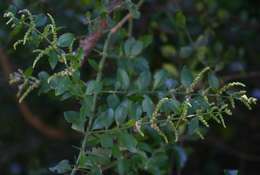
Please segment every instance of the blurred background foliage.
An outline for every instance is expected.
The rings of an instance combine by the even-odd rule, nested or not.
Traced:
[[[260,2],[255,0],[151,0],[147,0],[141,9],[142,17],[134,22],[133,35],[137,38],[153,43],[145,50],[145,56],[149,61],[154,72],[162,67],[176,78],[179,76],[179,71],[184,64],[188,65],[195,72],[208,65],[215,68],[218,76],[222,79],[222,83],[238,80],[246,84],[251,95],[260,99],[260,51],[259,45],[260,37],[260,29],[259,12]],[[34,56],[30,51],[30,46],[20,47],[16,52],[12,48],[12,44],[21,34],[17,32],[10,32],[10,28],[6,27],[3,13],[12,5],[19,9],[27,8],[36,13],[51,13],[55,18],[59,26],[63,26],[62,30],[72,32],[80,37],[88,34],[88,28],[86,22],[87,12],[91,11],[98,15],[102,9],[103,1],[87,0],[0,0],[0,55],[1,59],[0,84],[0,174],[21,175],[35,175],[50,174],[46,167],[51,166],[50,161],[54,164],[59,160],[75,156],[76,149],[72,149],[72,145],[79,142],[80,138],[70,130],[69,125],[63,120],[63,111],[74,105],[76,109],[78,107],[72,102],[60,103],[52,96],[39,96],[32,94],[27,100],[27,104],[17,105],[15,98],[15,89],[10,88],[5,77],[8,65],[14,70],[31,65]],[[251,111],[246,110],[245,107],[237,107],[232,117],[227,121],[229,127],[225,129],[216,127],[208,132],[206,140],[184,142],[176,148],[176,155],[182,168],[182,174],[202,175],[214,175],[223,174],[223,169],[238,169],[242,175],[258,175],[260,162],[260,110],[258,105]],[[47,128],[39,129],[31,120],[30,115],[43,123]],[[59,133],[54,136],[43,131],[50,128],[55,128]],[[92,76],[89,64],[83,68],[87,78]],[[94,59],[96,56],[94,51],[91,55]],[[105,71],[110,71],[108,65]],[[4,62],[5,57],[9,60]],[[168,83],[176,83],[172,81]]]

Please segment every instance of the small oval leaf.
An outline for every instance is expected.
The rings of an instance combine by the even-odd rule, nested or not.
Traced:
[[[66,34],[62,34],[58,39],[57,44],[59,47],[69,47],[72,43],[74,40],[75,39],[73,34],[71,33],[64,33]]]

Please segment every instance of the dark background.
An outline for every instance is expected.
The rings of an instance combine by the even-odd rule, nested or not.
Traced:
[[[177,71],[185,64],[191,66],[196,64],[195,69],[205,64],[218,68],[218,74],[223,82],[234,81],[240,81],[246,84],[250,95],[260,99],[260,29],[259,12],[260,2],[251,0],[171,0],[148,0],[141,9],[142,18],[134,23],[134,36],[138,37],[145,34],[153,35],[153,42],[145,52],[145,56],[150,61],[153,71],[167,64],[172,64]],[[30,51],[30,47],[21,47],[16,51],[12,50],[12,43],[22,34],[14,34],[6,25],[2,15],[12,3],[20,9],[26,8],[37,13],[49,12],[54,15],[58,25],[65,26],[65,30],[73,32],[80,36],[87,34],[87,27],[84,23],[84,15],[87,10],[92,10],[98,5],[89,0],[8,0],[0,0],[0,55],[1,59],[0,80],[0,175],[35,175],[50,174],[46,168],[63,159],[70,159],[75,155],[76,149],[72,147],[78,145],[80,139],[77,134],[72,132],[63,118],[63,111],[69,108],[74,103],[70,102],[62,103],[50,95],[43,95],[39,96],[35,93],[30,95],[22,105],[15,102],[15,88],[8,85],[6,78],[8,71],[26,67],[32,63],[33,55]],[[193,142],[184,142],[183,146],[187,152],[188,160],[181,174],[188,175],[214,175],[223,174],[223,169],[238,169],[242,175],[258,175],[260,166],[260,104],[256,105],[252,111],[248,111],[244,106],[238,104],[232,116],[227,119],[227,128],[214,127],[206,134],[206,139]],[[195,55],[184,58],[173,52],[177,52],[184,46],[190,46],[191,42],[186,36],[185,31],[178,31],[166,14],[173,16],[178,6],[182,9],[187,21],[187,30],[194,41],[202,34],[208,35],[207,53],[202,59]],[[86,73],[92,74],[85,65]],[[33,121],[36,117],[37,121]]]

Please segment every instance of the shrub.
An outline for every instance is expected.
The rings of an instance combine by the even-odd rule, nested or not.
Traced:
[[[163,69],[152,72],[149,67],[149,63],[143,56],[145,51],[151,42],[151,38],[147,37],[134,38],[131,33],[131,23],[141,17],[139,9],[143,2],[134,5],[130,0],[126,0],[118,5],[115,0],[113,6],[104,4],[104,8],[98,17],[90,19],[89,28],[90,34],[80,41],[71,33],[60,33],[61,29],[56,24],[52,15],[33,15],[29,10],[9,11],[4,16],[8,19],[7,23],[15,30],[26,29],[24,37],[14,43],[14,50],[21,45],[30,44],[37,55],[31,67],[24,70],[20,70],[10,75],[10,84],[17,84],[19,102],[23,101],[32,91],[37,90],[40,94],[53,92],[62,102],[71,98],[81,105],[78,111],[73,110],[64,112],[64,119],[71,124],[71,128],[82,134],[83,138],[76,160],[63,160],[49,170],[61,174],[68,173],[74,175],[78,172],[95,175],[100,174],[141,174],[145,173],[152,174],[166,174],[170,169],[168,151],[178,151],[178,142],[186,138],[204,138],[205,130],[216,124],[226,127],[225,117],[231,115],[236,101],[240,101],[250,109],[257,99],[246,96],[246,91],[240,90],[246,86],[239,82],[233,82],[222,85],[215,73],[214,69],[206,66],[196,75],[187,66],[183,66],[179,76],[179,81],[175,81],[172,75]],[[96,74],[95,78],[84,81],[81,75],[82,68],[87,61]],[[185,28],[186,18],[179,10],[176,14],[176,23],[181,30]],[[129,10],[128,14],[121,19],[111,16],[117,8]],[[181,55],[188,55],[191,49],[202,49],[197,42],[190,48],[181,48]],[[92,50],[99,54],[99,60],[89,58],[89,54]],[[104,74],[103,70],[109,60],[110,72]],[[129,21],[130,25],[128,32],[122,29],[123,25]],[[49,68],[44,64],[40,66],[43,60],[48,60]],[[168,49],[164,47],[164,52],[171,54]],[[183,166],[180,160],[179,167]]]

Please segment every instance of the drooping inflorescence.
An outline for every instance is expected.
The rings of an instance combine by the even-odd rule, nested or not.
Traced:
[[[25,73],[21,70],[19,68],[18,72],[17,72],[10,74],[10,78],[9,83],[12,84],[17,84],[18,86],[18,91],[17,96],[19,100],[19,102],[22,102],[30,92],[39,87],[40,83],[40,81],[36,78],[32,76],[25,75]]]
[[[4,14],[4,18],[8,18],[7,24],[12,26],[14,28],[22,27],[26,29],[23,39],[18,40],[13,44],[14,50],[20,45],[30,44],[30,42],[37,43],[36,48],[32,52],[37,54],[33,62],[32,67],[32,74],[37,64],[41,59],[45,58],[49,63],[53,71],[58,63],[61,63],[64,69],[53,73],[53,75],[49,77],[47,83],[50,83],[51,79],[58,76],[72,76],[72,75],[77,67],[80,67],[83,55],[81,50],[73,51],[73,44],[75,40],[73,35],[69,33],[58,35],[58,29],[55,22],[54,18],[50,14],[44,15],[35,15],[31,14],[29,10],[25,9],[21,10],[16,14],[12,12],[8,12]],[[34,84],[28,87],[28,83],[32,83],[23,77],[24,81],[20,87],[17,95],[21,96],[20,101],[22,101],[33,89],[37,88],[39,83],[33,83]],[[21,69],[18,72],[12,75],[22,75]],[[11,79],[10,83],[13,83],[15,77],[11,75]],[[46,23],[49,18],[50,23]],[[68,51],[64,50],[64,48],[68,48]],[[43,46],[41,48],[41,42]],[[22,92],[24,92],[22,96],[21,95]]]

